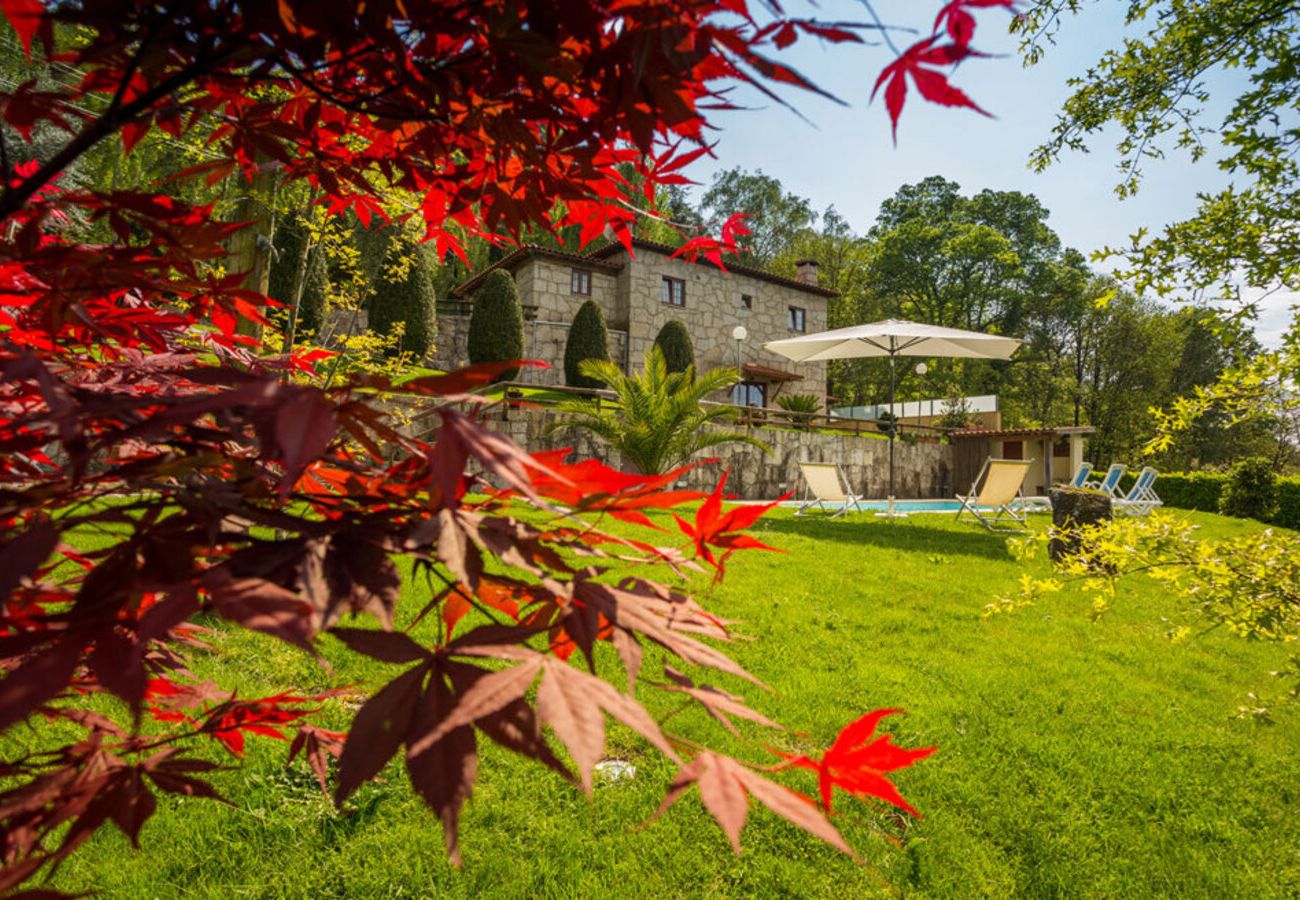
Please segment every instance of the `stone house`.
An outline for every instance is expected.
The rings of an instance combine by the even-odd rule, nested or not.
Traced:
[[[751,406],[771,406],[779,393],[807,393],[824,400],[827,376],[825,363],[793,363],[762,348],[764,342],[827,329],[827,303],[838,294],[819,285],[816,261],[801,261],[795,280],[745,265],[729,265],[725,273],[709,262],[671,258],[673,247],[635,238],[631,255],[618,243],[584,255],[526,244],[454,289],[452,300],[439,302],[439,328],[434,365],[450,369],[467,363],[466,338],[474,293],[488,272],[499,267],[513,274],[526,316],[526,355],[550,363],[550,370],[526,370],[525,379],[538,383],[563,384],[563,358],[568,329],[581,303],[593,298],[603,308],[608,328],[610,357],[624,367],[640,367],[646,351],[666,321],[678,319],[686,326],[695,348],[697,369],[737,365],[738,359],[745,379],[733,392],[733,401]],[[745,340],[735,340],[737,326],[744,326]]]

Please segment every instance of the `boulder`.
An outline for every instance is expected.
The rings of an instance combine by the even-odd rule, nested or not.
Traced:
[[[1108,494],[1095,490],[1063,487],[1051,489],[1049,493],[1053,511],[1053,525],[1058,531],[1062,531],[1113,519],[1112,497]],[[1049,554],[1054,563],[1076,551],[1078,543],[1077,538],[1052,538],[1049,544]]]

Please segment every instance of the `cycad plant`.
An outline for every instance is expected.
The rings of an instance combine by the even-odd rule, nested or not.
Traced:
[[[563,415],[552,428],[575,427],[592,432],[620,452],[624,461],[643,475],[661,474],[688,462],[697,451],[727,443],[745,443],[769,451],[764,443],[743,433],[703,427],[735,420],[741,411],[732,406],[703,404],[704,397],[737,384],[739,373],[733,369],[714,369],[696,378],[692,367],[683,372],[669,373],[661,349],[652,345],[646,354],[643,372],[627,374],[611,361],[591,359],[581,362],[581,373],[602,383],[617,395],[616,404],[585,399],[568,401],[561,406]]]

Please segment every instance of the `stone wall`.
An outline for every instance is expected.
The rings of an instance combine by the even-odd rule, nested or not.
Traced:
[[[744,499],[774,499],[793,489],[802,497],[804,487],[798,471],[798,462],[839,462],[854,489],[868,498],[885,498],[888,485],[888,442],[880,438],[768,428],[750,428],[746,432],[769,445],[771,454],[745,444],[726,444],[703,453],[701,457],[719,456],[719,462],[705,465],[687,474],[681,487],[711,490],[723,470],[729,470],[727,489]],[[952,446],[923,442],[912,446],[899,441],[896,445],[896,496],[902,498],[947,498],[952,496]],[[546,433],[556,414],[550,410],[510,410],[505,418],[492,422],[492,426],[531,451],[572,447],[580,457],[595,457],[617,466],[608,446],[582,431],[569,429]]]
[[[536,319],[569,324],[583,303],[589,299],[595,300],[605,313],[608,327],[623,328],[627,320],[615,314],[616,274],[611,267],[595,260],[591,266],[579,266],[544,257],[536,256],[523,262],[515,271],[515,277],[522,303],[537,306]],[[572,293],[571,272],[576,267],[591,273],[591,295]]]
[[[737,346],[731,335],[736,325],[744,325],[750,334],[741,352],[741,361],[803,375],[803,379],[781,385],[781,393],[809,393],[823,398],[826,387],[826,363],[796,363],[761,348],[763,343],[795,336],[786,326],[789,306],[805,309],[807,334],[827,329],[827,297],[734,272],[723,272],[710,265],[692,263],[642,248],[633,260],[621,251],[609,258],[625,266],[618,279],[619,294],[630,297],[627,328],[633,365],[638,365],[665,322],[677,318],[685,324],[695,346],[698,369],[737,365]],[[662,281],[665,276],[686,281],[685,307],[662,304]],[[752,308],[743,307],[742,294],[752,297]],[[770,387],[768,405],[775,405]]]
[[[546,361],[552,366],[547,369],[529,368],[522,370],[517,380],[528,383],[543,385],[564,384],[563,357],[570,323],[545,320],[540,317],[525,321],[525,351],[528,358]],[[439,315],[435,349],[427,364],[437,369],[451,370],[468,364],[467,342],[470,316],[466,315]],[[608,329],[608,345],[611,359],[622,366],[626,362],[627,339],[626,332]]]

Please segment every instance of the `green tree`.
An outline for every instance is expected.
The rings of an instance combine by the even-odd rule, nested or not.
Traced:
[[[665,323],[656,336],[654,344],[662,354],[669,372],[674,373],[686,372],[692,370],[695,364],[695,356],[693,344],[686,326],[679,320],[673,319]]]
[[[1240,297],[1240,286],[1264,290],[1279,286],[1294,290],[1300,287],[1300,165],[1293,151],[1300,137],[1300,43],[1295,38],[1300,8],[1286,0],[1148,0],[1126,4],[1127,25],[1146,32],[1105,53],[1074,86],[1049,139],[1032,154],[1031,166],[1043,171],[1069,152],[1085,151],[1102,132],[1116,133],[1120,174],[1116,193],[1125,198],[1139,191],[1146,164],[1177,149],[1195,160],[1210,156],[1232,180],[1227,188],[1198,194],[1195,214],[1154,234],[1139,232],[1128,245],[1103,251],[1123,261],[1119,275],[1139,289],[1167,293],[1214,291],[1225,297]],[[1167,411],[1152,449],[1164,450],[1200,416],[1218,412],[1230,419],[1259,418],[1289,421],[1300,408],[1300,395],[1285,386],[1300,374],[1300,313],[1298,309],[1283,348],[1242,362]],[[1066,17],[1081,10],[1084,0],[1031,0],[1013,23],[1027,65],[1039,62]]]
[[[1064,281],[1087,269],[1077,252],[1065,250],[1046,222],[1048,212],[1035,197],[1020,192],[987,190],[966,197],[957,183],[935,176],[904,186],[883,203],[865,247],[855,249],[851,295],[842,298],[832,319],[836,327],[893,317],[952,327],[1019,335],[1037,318],[1047,318]],[[1015,364],[947,360],[934,362],[931,374],[921,383],[908,368],[898,374],[900,397],[919,396],[922,389],[934,396],[934,385],[956,383],[958,393],[1006,393]],[[888,367],[877,360],[836,362],[830,369],[834,393],[846,402],[876,402],[885,395],[888,383]]]
[[[759,171],[749,173],[737,167],[716,174],[701,201],[701,209],[708,220],[718,223],[737,213],[748,213],[746,223],[752,232],[744,241],[746,249],[741,258],[743,262],[760,267],[768,265],[792,245],[799,233],[815,224],[816,216],[808,200],[786,192],[778,180]]]
[[[432,351],[436,332],[436,299],[429,267],[419,246],[404,235],[395,232],[388,241],[388,249],[368,303],[370,330],[387,337],[400,326],[403,338],[393,350],[411,354],[419,362]]]
[[[627,374],[609,360],[586,360],[580,365],[583,374],[616,392],[616,405],[586,399],[569,401],[561,406],[563,414],[551,430],[573,427],[592,432],[620,453],[624,462],[642,474],[661,474],[689,462],[699,451],[723,444],[741,442],[767,450],[766,444],[746,434],[714,428],[737,418],[741,410],[730,406],[703,402],[710,394],[727,389],[739,381],[739,373],[733,369],[715,369],[695,377],[693,371],[670,372],[659,348],[653,345],[647,350],[643,372]]]
[[[609,361],[608,336],[604,315],[600,305],[593,300],[587,300],[580,307],[573,320],[567,336],[564,358],[564,368],[566,383],[572,387],[599,388],[603,383],[582,373],[580,364],[588,359]]]
[[[467,338],[469,361],[475,364],[517,361],[524,358],[524,318],[517,287],[512,276],[500,268],[489,273],[476,295],[471,314]],[[510,380],[518,374],[518,368],[502,373],[499,380]]]
[[[308,230],[297,219],[284,219],[277,224],[274,242],[275,251],[269,277],[268,296],[286,305],[283,317],[286,324],[293,314],[292,310],[297,302],[297,321],[294,329],[296,334],[307,332],[319,334],[327,313],[330,288],[328,267],[325,256],[320,247],[310,239]]]

